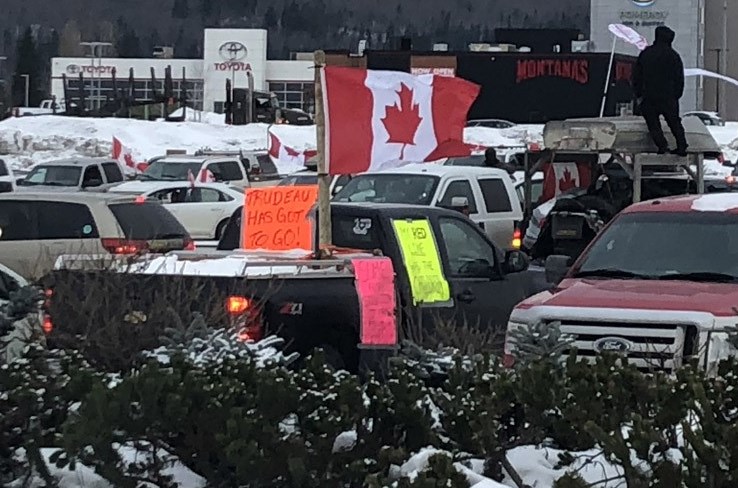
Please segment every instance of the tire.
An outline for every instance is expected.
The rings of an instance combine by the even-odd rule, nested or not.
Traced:
[[[228,218],[222,221],[217,225],[215,233],[215,240],[221,241],[220,240],[225,229],[230,219]]]

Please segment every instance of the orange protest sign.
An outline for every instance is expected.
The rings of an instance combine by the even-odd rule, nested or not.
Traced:
[[[271,250],[312,249],[312,226],[307,214],[316,202],[318,191],[317,185],[304,186],[282,186],[248,189],[246,193],[242,222],[242,248],[254,250],[258,249]]]

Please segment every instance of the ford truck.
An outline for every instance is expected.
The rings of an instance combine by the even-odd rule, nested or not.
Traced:
[[[571,337],[578,357],[591,361],[602,352],[620,353],[633,364],[645,370],[673,370],[695,358],[708,373],[714,373],[720,360],[737,353],[728,340],[738,321],[738,195],[727,193],[669,197],[636,204],[625,209],[602,230],[574,263],[566,256],[548,256],[545,269],[548,280],[558,284],[553,288],[530,297],[516,306],[510,315],[505,346],[505,364],[513,365],[515,343],[510,334],[512,330],[541,322],[558,324],[563,332]]]

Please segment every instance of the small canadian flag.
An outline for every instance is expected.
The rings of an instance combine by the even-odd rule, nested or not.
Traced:
[[[136,172],[143,172],[148,166],[146,162],[136,163],[133,157],[131,149],[123,144],[117,137],[113,137],[112,154],[111,153],[112,159],[116,160],[127,172],[135,173]]]
[[[300,151],[283,144],[279,137],[270,131],[269,133],[270,143],[268,152],[270,156],[275,163],[282,163],[297,166],[303,166],[311,158],[318,154],[316,149],[308,149]]]
[[[574,188],[583,188],[589,186],[591,182],[591,168],[589,163],[563,162],[558,162],[554,163],[547,163],[543,168],[544,176],[543,190],[540,202],[547,201],[558,196],[563,193]]]
[[[195,182],[206,183],[215,182],[215,178],[212,172],[208,168],[203,168],[199,172],[196,179],[194,175],[191,170],[188,170],[188,180],[193,187],[197,183]]]
[[[326,134],[325,157],[329,174],[351,174],[399,166],[413,162],[433,161],[446,157],[470,155],[470,147],[463,142],[463,134],[468,112],[480,90],[480,86],[459,78],[428,74],[415,76],[408,73],[328,66],[322,69],[322,79]]]

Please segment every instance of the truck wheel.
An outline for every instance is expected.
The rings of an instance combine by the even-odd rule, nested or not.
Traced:
[[[215,240],[220,240],[225,229],[229,221],[228,217],[222,221],[217,225],[215,233]]]
[[[324,355],[326,363],[332,367],[336,370],[342,370],[346,369],[345,362],[343,358],[339,352],[333,347],[329,345],[324,344],[317,347],[323,350]]]

